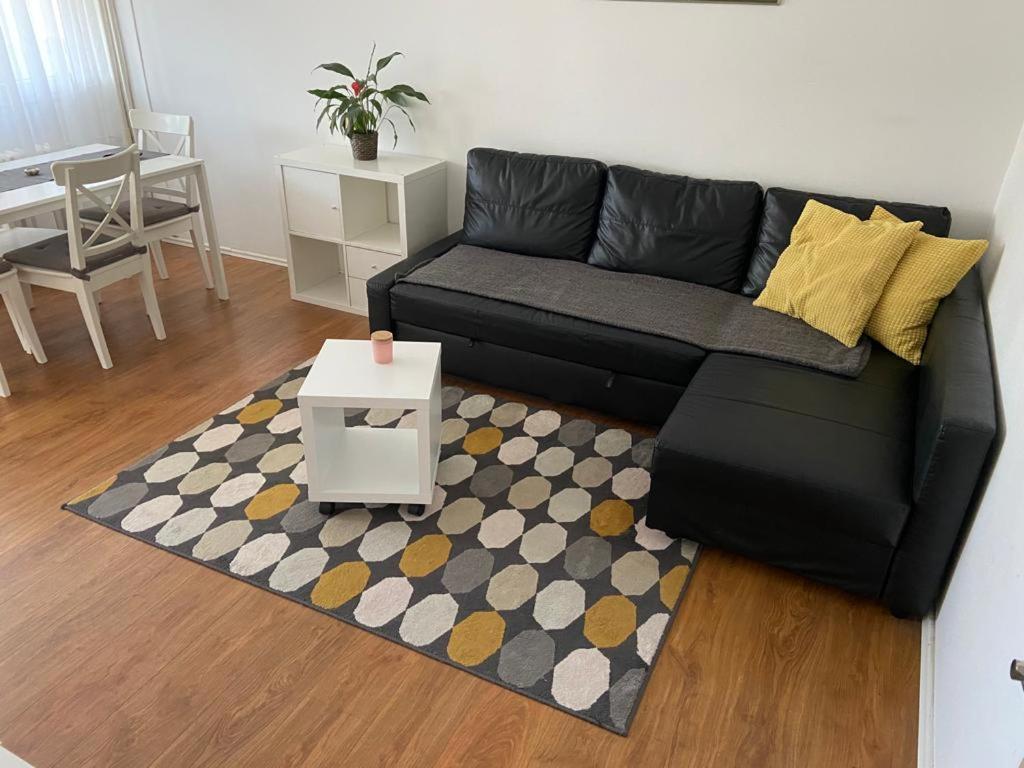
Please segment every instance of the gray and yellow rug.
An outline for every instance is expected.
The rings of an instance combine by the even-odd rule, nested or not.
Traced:
[[[624,735],[695,564],[697,546],[646,527],[644,517],[653,440],[615,429],[453,387],[444,388],[442,446],[435,497],[421,518],[398,506],[346,507],[327,518],[306,498],[304,457],[296,397],[310,363],[304,364],[65,506],[79,515],[294,600]],[[350,423],[403,429],[415,414],[374,409],[350,413]]]

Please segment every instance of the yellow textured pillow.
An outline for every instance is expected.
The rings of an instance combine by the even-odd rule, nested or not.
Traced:
[[[892,274],[866,326],[866,333],[894,353],[916,365],[920,363],[922,351],[930,325],[940,300],[949,295],[968,272],[980,259],[988,247],[987,240],[959,240],[937,237],[920,231]],[[877,205],[870,219],[874,221],[901,222],[898,217]]]
[[[922,226],[920,222],[865,221],[810,199],[793,230],[789,247],[782,253],[760,296],[754,301],[754,305],[802,319],[811,326],[832,336],[848,347],[856,346],[892,273]]]

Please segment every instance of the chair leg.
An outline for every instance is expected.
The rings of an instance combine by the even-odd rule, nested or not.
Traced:
[[[20,283],[15,277],[16,287],[7,286],[6,290],[0,289],[3,299],[17,336],[25,354],[32,354],[32,351],[29,340],[25,333],[19,314],[15,311],[9,297],[12,294],[16,291],[23,297],[22,289],[25,284]]]
[[[161,279],[168,279],[168,273],[162,250],[161,242],[158,240],[149,243],[149,248],[154,260],[156,263],[158,273]]]
[[[100,363],[104,369],[112,369],[112,363],[101,325],[98,308],[93,294],[86,285],[84,281],[77,281],[75,292],[88,330]]]
[[[23,293],[16,288],[9,291],[5,291],[3,297],[8,311],[26,348],[35,358],[38,363],[45,364],[47,359],[30,314],[29,308],[25,302]]]
[[[166,334],[152,278],[152,267],[148,259],[142,259],[143,269],[139,274],[139,279],[141,290],[145,304],[155,335],[158,340],[166,340]]]
[[[26,335],[20,318],[14,309],[11,298],[7,292],[3,292],[3,299],[20,344],[26,354],[32,354],[32,351],[29,340]],[[21,296],[20,289],[15,289]]]
[[[25,300],[25,302],[30,309],[34,307],[34,298],[31,284],[22,282],[21,287]]]
[[[8,397],[12,394],[6,377],[3,370],[2,366],[0,366],[0,397]]]
[[[208,257],[205,249],[201,244],[201,239],[199,235],[201,231],[200,217],[196,214],[192,214],[192,226],[190,234],[193,246],[199,258],[204,278],[205,286],[208,290],[214,288],[214,283]]]

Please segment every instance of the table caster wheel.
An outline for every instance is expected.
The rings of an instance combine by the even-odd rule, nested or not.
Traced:
[[[422,504],[411,504],[407,506],[407,512],[410,516],[419,517],[423,516],[426,510],[426,505]]]
[[[335,511],[335,502],[319,502],[319,510],[320,514],[325,515],[332,515]]]

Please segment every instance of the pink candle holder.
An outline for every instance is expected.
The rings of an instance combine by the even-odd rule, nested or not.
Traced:
[[[371,342],[373,359],[376,364],[390,364],[393,360],[393,333],[386,331],[376,331],[371,334]]]

